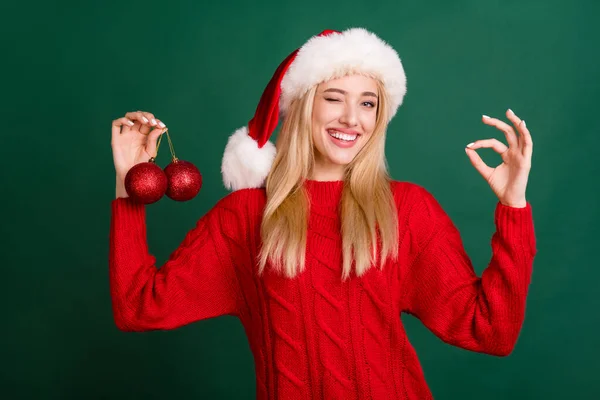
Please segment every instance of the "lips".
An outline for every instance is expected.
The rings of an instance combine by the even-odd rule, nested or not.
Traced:
[[[357,141],[359,135],[357,133],[351,134],[339,131],[336,129],[327,129],[328,135],[333,143],[338,147],[343,148],[349,148],[354,146]]]
[[[331,129],[327,129],[328,134],[332,137],[342,141],[353,142],[360,136],[356,131],[349,130],[343,129],[344,130],[332,128]]]
[[[328,132],[330,136],[334,138],[342,141],[353,142],[357,139],[358,136],[354,135],[350,135],[335,131],[332,130]]]
[[[328,131],[332,130],[336,131],[350,135],[360,135],[360,133],[356,131],[350,129],[333,127],[331,128],[329,128]]]

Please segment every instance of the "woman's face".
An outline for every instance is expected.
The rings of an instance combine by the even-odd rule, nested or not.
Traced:
[[[350,163],[367,142],[375,127],[378,102],[377,85],[374,79],[360,75],[351,75],[345,77],[328,81],[318,85],[314,101],[312,116],[312,131],[315,150],[315,164],[312,179],[321,180],[342,180],[345,166]]]

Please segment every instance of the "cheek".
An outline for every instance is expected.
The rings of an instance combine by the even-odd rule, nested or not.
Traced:
[[[315,107],[313,109],[313,125],[319,126],[321,127],[326,125],[339,118],[339,108],[333,105],[326,101],[321,100],[315,103]]]
[[[365,113],[361,115],[360,123],[363,131],[365,134],[370,135],[372,134],[375,128],[376,124],[376,112],[365,112]]]

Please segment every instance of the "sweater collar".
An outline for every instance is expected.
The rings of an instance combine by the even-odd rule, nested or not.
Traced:
[[[311,204],[329,207],[335,207],[340,203],[344,182],[343,180],[329,181],[319,181],[307,179],[304,183],[304,185],[307,191]]]

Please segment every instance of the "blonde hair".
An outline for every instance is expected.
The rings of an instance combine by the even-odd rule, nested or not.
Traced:
[[[287,151],[278,151],[266,181],[266,192],[267,200],[261,225],[262,247],[259,256],[259,275],[263,272],[267,263],[271,264],[275,270],[291,278],[304,270],[308,219],[310,204],[303,183],[310,175],[314,161],[314,151],[312,135],[312,112],[317,86],[315,85],[303,96],[293,101],[283,121],[276,143],[276,148]],[[377,79],[379,98],[375,128],[367,142],[346,169],[340,207],[343,259],[342,280],[349,278],[354,261],[356,275],[361,276],[376,262],[382,267],[388,258],[398,259],[398,222],[384,150],[388,116],[388,98],[383,84]]]

